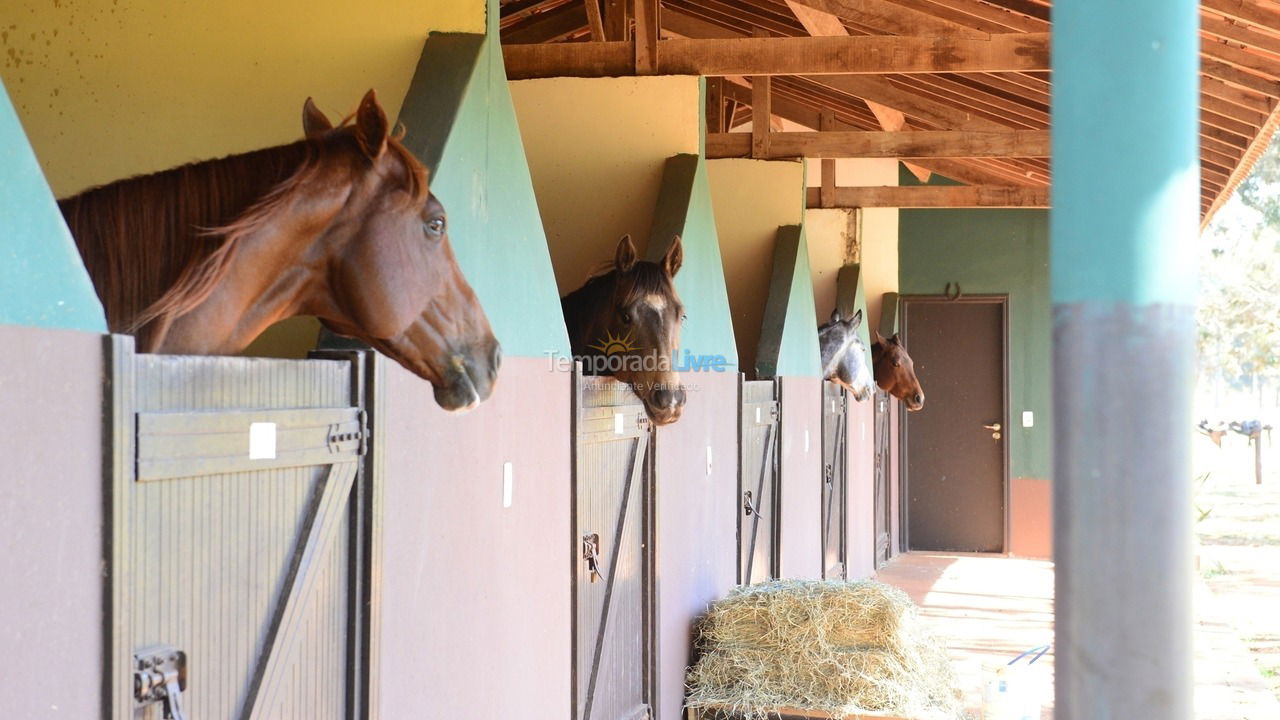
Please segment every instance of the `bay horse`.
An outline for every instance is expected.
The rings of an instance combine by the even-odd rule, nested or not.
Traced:
[[[679,345],[679,334],[684,315],[684,309],[672,282],[682,264],[682,243],[676,236],[659,262],[640,261],[629,235],[623,235],[616,249],[614,260],[593,272],[584,285],[560,299],[574,357],[581,360],[587,374],[607,375],[629,384],[643,403],[649,417],[657,426],[672,423],[679,419],[686,400],[686,392],[672,366],[672,358]]]
[[[924,406],[924,393],[915,372],[913,363],[896,333],[887,339],[882,337],[873,329],[872,356],[875,380],[879,388],[902,400],[908,411],[919,411]]]
[[[311,314],[336,333],[359,338],[432,384],[436,403],[449,410],[470,408],[491,394],[501,359],[500,347],[473,290],[461,274],[449,242],[445,211],[428,187],[426,168],[399,142],[403,132],[390,133],[386,116],[370,89],[354,115],[334,127],[309,97],[303,107],[304,140],[121,180],[58,202],[104,307],[110,331],[135,334],[140,352],[187,354],[236,354],[276,320]]]
[[[862,311],[858,310],[849,318],[843,320],[837,308],[833,312],[829,322],[819,326],[818,331],[823,377],[844,386],[858,402],[863,401],[870,395],[873,382],[866,360],[866,347],[857,331],[862,321]]]

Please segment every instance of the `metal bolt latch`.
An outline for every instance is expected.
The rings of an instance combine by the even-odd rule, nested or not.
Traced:
[[[161,702],[164,720],[187,720],[181,694],[187,687],[187,665],[185,653],[170,646],[153,646],[134,652],[135,669],[133,674],[135,703],[141,707]]]
[[[765,519],[763,515],[755,505],[752,492],[750,490],[743,492],[743,503],[744,515],[749,516],[754,515],[761,519]]]
[[[602,568],[599,556],[600,546],[600,538],[598,533],[584,534],[582,539],[583,547],[582,551],[584,560],[586,561],[590,576],[590,582],[595,583],[602,579]]]

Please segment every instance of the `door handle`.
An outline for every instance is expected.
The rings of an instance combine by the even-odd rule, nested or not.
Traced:
[[[1002,428],[1001,423],[997,422],[992,424],[982,426],[986,429],[995,432],[999,432]]]

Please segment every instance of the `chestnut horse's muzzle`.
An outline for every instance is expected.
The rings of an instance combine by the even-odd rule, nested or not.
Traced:
[[[656,425],[665,425],[677,421],[680,417],[687,398],[686,390],[683,385],[676,385],[658,384],[648,397],[643,399],[647,414]]]
[[[469,410],[490,397],[500,368],[502,357],[501,347],[495,338],[491,337],[481,343],[450,352],[444,362],[440,382],[433,384],[433,394],[436,401],[443,409],[451,411]]]

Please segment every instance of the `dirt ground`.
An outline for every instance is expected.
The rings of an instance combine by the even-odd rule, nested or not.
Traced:
[[[1198,478],[1194,501],[1197,515],[1195,528],[1199,544],[1199,573],[1213,594],[1209,601],[1245,644],[1270,688],[1280,699],[1280,429],[1272,446],[1264,433],[1262,441],[1264,470],[1263,485],[1255,484],[1254,451],[1243,435],[1228,435],[1219,449],[1206,436],[1197,436],[1193,443],[1193,467]]]

